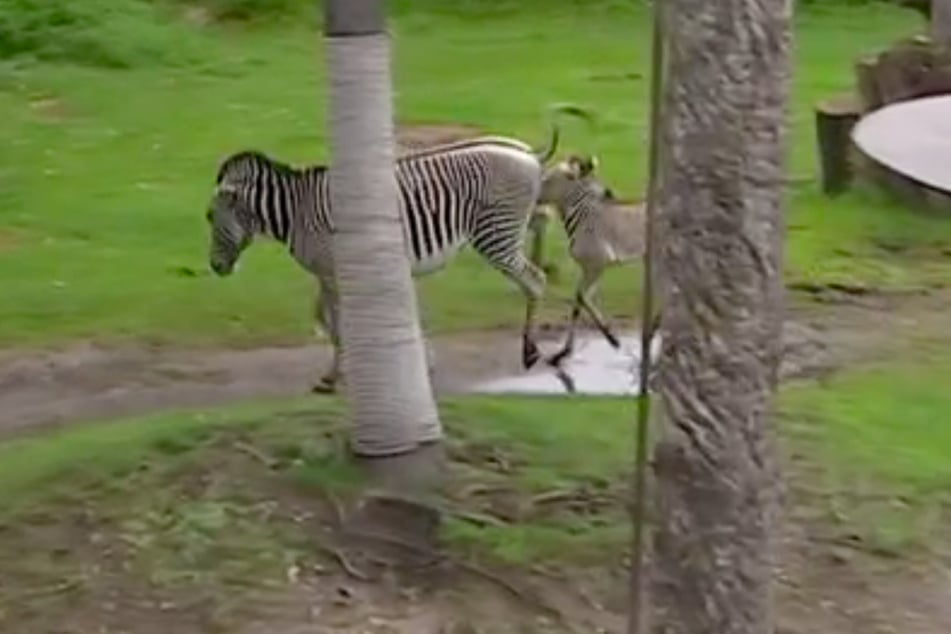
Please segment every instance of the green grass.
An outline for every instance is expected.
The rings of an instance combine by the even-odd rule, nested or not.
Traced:
[[[182,412],[82,427],[0,445],[0,526],[44,523],[80,508],[88,511],[104,531],[116,530],[134,550],[136,563],[154,584],[171,587],[194,583],[246,582],[266,568],[271,579],[292,559],[314,549],[302,543],[299,529],[260,519],[262,504],[277,518],[290,513],[288,499],[301,496],[307,509],[324,498],[314,492],[330,490],[346,496],[360,481],[344,453],[340,402],[308,399],[296,404],[259,404],[208,412]],[[507,499],[526,504],[536,495],[583,490],[614,496],[589,513],[549,513],[554,506],[536,509],[504,527],[478,528],[451,516],[446,534],[455,544],[517,564],[562,555],[579,562],[620,547],[626,536],[623,509],[616,497],[625,480],[630,401],[619,399],[540,399],[464,398],[444,402],[441,409],[449,431],[448,444],[454,463],[447,501],[449,508],[476,510],[482,498],[461,494],[472,484],[503,488]],[[10,559],[13,546],[0,530],[0,562]],[[264,470],[261,456],[275,466]],[[28,568],[46,565],[32,560]]]
[[[317,584],[338,564],[325,558],[321,545],[326,490],[345,498],[361,482],[342,452],[342,406],[337,400],[305,399],[295,403],[263,403],[202,412],[181,412],[73,428],[0,446],[0,628],[68,618],[83,604],[94,605],[105,588],[180,604],[196,597],[214,606],[214,621],[240,620],[243,601],[286,587],[288,575],[318,570]],[[632,399],[465,397],[441,403],[453,465],[446,502],[449,515],[444,536],[454,551],[516,573],[530,564],[556,569],[601,570],[615,563],[630,535],[623,499],[629,466]],[[948,376],[948,355],[928,354],[903,362],[900,367],[860,369],[839,375],[826,384],[806,382],[785,387],[781,396],[780,436],[799,459],[789,473],[794,513],[821,520],[808,525],[811,538],[842,540],[881,555],[899,557],[946,548],[951,442],[943,417],[951,402],[935,376]],[[571,501],[545,505],[532,502],[551,493],[575,494]],[[471,517],[505,517],[501,525],[474,525]],[[474,484],[498,494],[472,494]]]
[[[912,547],[947,547],[947,535],[943,531],[951,504],[951,462],[951,428],[948,424],[951,396],[943,384],[951,369],[948,346],[931,342],[929,347],[888,363],[862,368],[835,376],[818,384],[808,383],[790,385],[781,392],[782,427],[803,460],[823,465],[818,489],[828,502],[829,517],[856,532],[876,551],[895,554]]]
[[[947,416],[951,409],[951,393],[937,386],[934,378],[949,376],[951,361],[945,356],[912,363],[904,362],[866,369],[832,378],[822,386],[795,386],[785,390],[783,400],[784,409],[825,453],[824,459],[838,459],[837,477],[847,482],[852,473],[863,474],[875,480],[890,482],[922,495],[946,495],[951,485],[951,428]]]
[[[0,480],[0,514],[15,510],[25,503],[34,500],[37,493],[44,495],[55,494],[62,483],[68,489],[77,485],[100,482],[135,471],[142,464],[156,457],[166,459],[187,453],[224,426],[230,428],[259,424],[263,416],[274,414],[275,406],[257,405],[242,406],[225,411],[180,412],[172,411],[138,419],[133,422],[119,422],[77,427],[49,437],[15,439],[0,446],[0,461],[3,465]],[[295,411],[292,404],[282,404],[281,416],[292,416]],[[324,405],[322,416],[334,417],[335,409]]]
[[[197,62],[135,65],[122,71],[55,63],[5,63],[0,74],[0,145],[8,150],[0,164],[0,280],[5,296],[0,306],[0,345],[46,345],[80,337],[149,339],[193,344],[298,341],[309,336],[312,286],[306,275],[274,244],[250,249],[239,275],[223,281],[206,275],[207,231],[202,218],[217,162],[230,152],[252,146],[296,162],[326,159],[325,76],[320,41],[312,25],[192,27],[165,21],[160,32],[168,47],[200,51]],[[602,121],[595,137],[579,122],[568,125],[566,147],[598,151],[608,181],[623,194],[638,195],[645,170],[646,80],[609,80],[624,72],[647,73],[648,19],[641,7],[606,2],[592,5],[563,4],[540,20],[530,9],[503,2],[491,12],[466,3],[456,17],[433,6],[399,5],[393,20],[397,116],[404,122],[461,122],[542,142],[542,108],[553,101],[573,101],[596,106]],[[793,194],[787,259],[790,276],[821,281],[844,278],[879,284],[913,284],[947,275],[950,262],[932,253],[947,244],[949,221],[924,218],[861,193],[830,203],[806,185]],[[790,173],[800,175],[814,172],[811,105],[816,99],[849,86],[852,59],[914,29],[914,14],[875,5],[866,8],[811,11],[799,17]],[[446,271],[420,283],[423,304],[431,328],[442,331],[512,325],[521,319],[521,300],[512,285],[467,252]],[[611,272],[605,279],[603,299],[614,314],[633,314],[640,274],[635,268]],[[575,278],[558,239],[552,255],[563,262],[548,305],[560,312]],[[897,236],[910,246],[912,254],[884,256],[875,246],[876,238]],[[132,26],[121,37],[137,38]]]
[[[41,509],[103,507],[122,521],[130,513],[144,519],[159,511],[188,514],[234,513],[251,523],[239,508],[208,508],[208,504],[255,506],[252,492],[273,478],[308,495],[315,489],[351,490],[359,481],[344,453],[345,425],[340,401],[305,398],[297,403],[262,403],[206,412],[181,412],[64,430],[47,436],[19,440],[0,447],[0,518],[10,522]],[[441,403],[453,467],[447,494],[449,507],[508,518],[505,524],[478,526],[458,517],[450,518],[447,535],[454,544],[513,564],[562,559],[577,562],[599,562],[607,550],[623,547],[628,530],[623,505],[631,452],[633,400],[612,398],[544,398],[464,397]],[[947,545],[939,530],[949,504],[951,439],[944,417],[951,408],[951,397],[935,377],[948,376],[951,366],[946,346],[911,356],[894,367],[857,368],[822,382],[797,382],[781,390],[779,434],[796,459],[789,474],[798,505],[829,520],[842,535],[857,534],[879,553],[902,554],[912,547]],[[223,483],[218,494],[182,494],[181,482],[192,482],[194,470],[214,474]],[[233,462],[250,448],[276,465],[269,476]],[[532,501],[551,494],[574,496],[572,501],[548,505]],[[485,498],[468,492],[475,486],[499,490]],[[169,522],[191,522],[177,516]]]
[[[167,412],[145,417],[69,428],[46,435],[10,441],[0,446],[0,513],[9,512],[44,495],[48,483],[60,482],[79,487],[134,472],[144,463],[188,454],[222,431],[250,434],[250,441],[276,460],[320,464],[340,447],[321,444],[330,436],[337,438],[345,430],[341,400],[320,398],[290,403],[260,402],[216,410]],[[602,483],[624,470],[627,444],[617,441],[626,435],[625,413],[633,413],[631,401],[624,399],[561,399],[483,397],[451,399],[440,406],[453,443],[461,448],[492,447],[512,456],[520,487],[537,492],[581,482]],[[305,480],[318,481],[322,478],[306,476],[306,469],[301,472]],[[601,457],[596,463],[589,460],[592,451]]]

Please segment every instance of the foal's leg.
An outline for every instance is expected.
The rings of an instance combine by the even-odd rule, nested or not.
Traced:
[[[572,354],[575,342],[577,321],[580,317],[582,306],[599,280],[603,270],[601,267],[593,268],[582,268],[582,273],[576,290],[570,318],[568,334],[563,347],[548,360],[549,365],[559,367],[563,360]]]
[[[590,299],[590,290],[594,287],[590,287],[587,293],[583,293],[578,296],[581,306],[593,320],[596,326],[614,349],[620,349],[620,341],[610,329],[601,313],[593,304]]]

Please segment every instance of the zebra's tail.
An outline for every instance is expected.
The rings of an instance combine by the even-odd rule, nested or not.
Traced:
[[[536,153],[536,157],[543,166],[555,155],[560,137],[560,129],[558,125],[558,115],[570,115],[585,120],[593,127],[595,122],[594,114],[589,110],[583,107],[577,105],[566,103],[560,103],[549,106],[550,117],[551,135],[548,145],[540,152]]]

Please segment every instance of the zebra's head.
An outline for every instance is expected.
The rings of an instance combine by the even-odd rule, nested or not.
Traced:
[[[543,177],[538,203],[555,206],[563,215],[576,205],[586,202],[613,200],[614,196],[612,190],[597,178],[596,172],[598,164],[596,157],[572,155],[548,168]]]
[[[249,170],[254,168],[249,164],[257,159],[251,153],[242,153],[228,158],[222,165],[218,172],[217,183],[206,213],[206,217],[210,230],[209,265],[213,272],[220,276],[225,276],[232,273],[241,254],[251,243],[255,234],[259,231],[259,215],[255,213],[251,196],[251,187],[248,182]]]

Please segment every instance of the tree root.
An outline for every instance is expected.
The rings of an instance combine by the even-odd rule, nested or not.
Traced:
[[[249,456],[262,464],[270,470],[276,469],[280,464],[279,460],[268,455],[266,453],[250,444],[242,441],[237,441],[232,444],[236,450]]]
[[[466,572],[502,588],[511,596],[529,605],[537,611],[545,613],[567,626],[568,621],[562,612],[539,597],[504,578],[472,562],[426,546],[413,543],[400,538],[375,532],[345,527],[345,515],[342,504],[333,492],[324,489],[323,493],[333,511],[335,528],[343,536],[374,542],[406,551],[415,555],[424,557],[427,561],[415,567],[420,568],[441,565],[447,565]],[[345,573],[355,579],[366,582],[372,580],[370,576],[356,567],[340,548],[321,546],[323,550],[330,554],[341,566]]]
[[[503,577],[488,570],[474,563],[452,555],[390,536],[373,532],[348,530],[346,534],[357,538],[397,547],[419,555],[424,555],[430,558],[433,563],[440,564],[447,564],[491,583],[503,589],[513,597],[529,605],[538,611],[544,612],[564,623],[567,623],[565,615],[555,607],[547,603],[539,597],[516,585]]]

